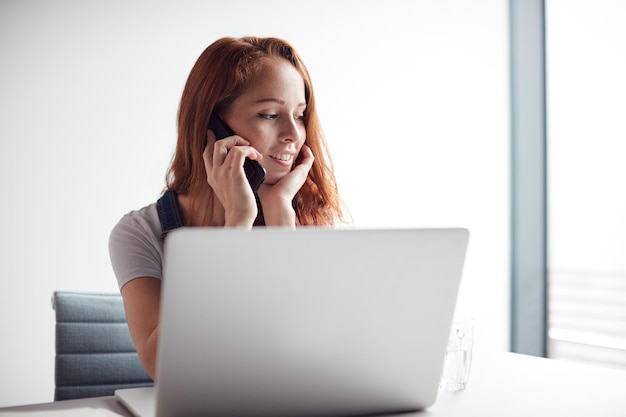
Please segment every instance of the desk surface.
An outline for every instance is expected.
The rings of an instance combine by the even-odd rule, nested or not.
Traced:
[[[401,414],[406,417],[458,417],[532,417],[555,416],[574,417],[581,416],[626,417],[626,397],[624,390],[626,383],[626,371],[617,370],[509,353],[495,353],[487,355],[476,355],[467,388],[458,392],[440,392],[436,404],[423,412]],[[0,409],[0,417],[60,416],[59,412],[64,411],[67,416],[75,415],[70,411],[88,408],[111,411],[123,417],[131,417],[127,410],[112,397],[102,397]],[[82,414],[87,417],[92,414]]]

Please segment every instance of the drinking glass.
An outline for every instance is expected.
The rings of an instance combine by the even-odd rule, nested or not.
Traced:
[[[465,317],[454,317],[446,349],[445,358],[440,381],[439,388],[446,391],[457,391],[465,388],[469,377],[471,365],[475,323],[474,319]]]

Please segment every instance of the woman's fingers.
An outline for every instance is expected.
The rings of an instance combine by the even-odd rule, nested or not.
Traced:
[[[208,133],[207,140],[208,144],[214,143],[211,155],[213,165],[220,166],[224,164],[231,150],[236,151],[236,155],[233,159],[239,161],[246,157],[256,160],[260,160],[262,156],[257,150],[250,146],[250,143],[246,140],[239,136],[235,135],[215,141],[214,138],[213,132],[209,130],[210,134]]]
[[[283,200],[291,201],[295,195],[305,183],[310,170],[314,162],[314,156],[310,148],[306,145],[304,145],[301,150],[297,165],[293,168],[291,172],[286,175],[273,185],[263,184],[260,191],[265,195],[269,194],[274,197],[278,197]]]
[[[303,146],[300,152],[300,159],[298,164],[293,168],[292,175],[299,177],[298,181],[298,189],[303,185],[314,162],[314,156],[311,150],[307,145],[303,145]]]
[[[211,130],[207,130],[207,144],[202,154],[206,173],[207,173],[207,178],[208,180],[209,174],[212,170],[213,162],[213,154],[215,138],[215,134]]]
[[[219,166],[223,165],[229,152],[231,148],[238,146],[249,146],[249,142],[241,137],[236,135],[225,138],[216,141],[213,132],[209,130],[207,134],[207,142],[209,145],[213,142],[212,151],[212,158],[214,166]]]
[[[303,145],[302,149],[301,150],[302,159],[300,165],[304,166],[307,172],[308,173],[314,162],[314,156],[311,150],[307,145]]]
[[[225,177],[232,177],[234,172],[239,172],[243,173],[243,165],[246,157],[256,160],[262,159],[262,155],[257,150],[250,146],[248,141],[239,136],[234,135],[217,141],[214,134],[211,130],[207,130],[207,145],[203,153],[203,159],[207,175],[207,179],[210,185],[215,186],[219,179]]]

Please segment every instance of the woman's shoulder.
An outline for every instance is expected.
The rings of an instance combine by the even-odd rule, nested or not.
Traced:
[[[153,203],[140,209],[131,211],[125,214],[118,222],[112,230],[112,235],[119,234],[127,234],[127,233],[148,235],[160,238],[161,228],[156,203]]]
[[[161,278],[161,263],[163,252],[163,242],[161,238],[161,229],[156,202],[141,209],[132,211],[124,215],[114,227],[109,238],[109,251],[112,264],[120,288],[132,279],[139,277],[150,277]]]
[[[120,218],[120,223],[130,223],[151,222],[158,221],[158,214],[155,202],[137,210],[133,210],[123,215],[121,219]]]

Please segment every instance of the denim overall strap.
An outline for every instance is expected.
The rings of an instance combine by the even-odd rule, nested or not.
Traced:
[[[157,209],[161,226],[161,238],[165,238],[165,235],[171,230],[182,227],[183,223],[177,200],[177,196],[175,192],[170,190],[165,192],[161,198],[157,202]]]

